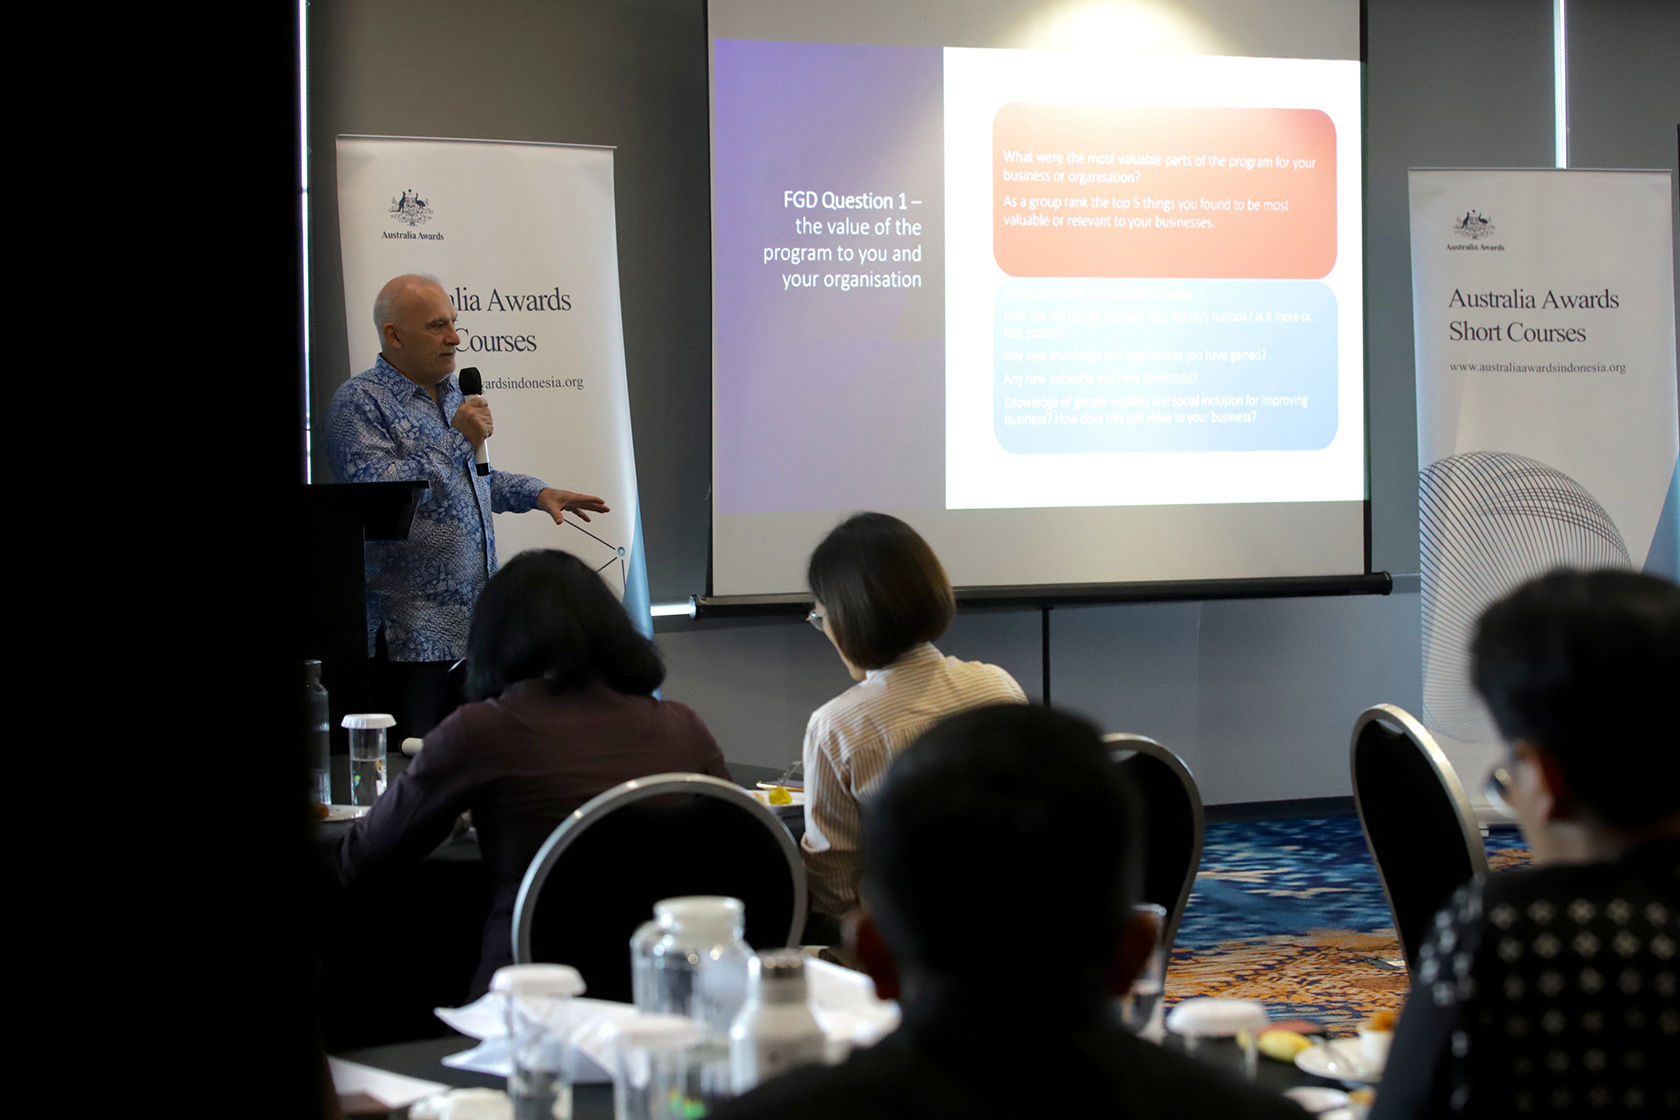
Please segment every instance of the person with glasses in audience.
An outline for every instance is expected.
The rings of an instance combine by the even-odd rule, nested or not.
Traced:
[[[1473,678],[1507,746],[1490,791],[1516,818],[1532,851],[1533,867],[1503,872],[1462,888],[1440,915],[1422,950],[1372,1114],[1373,1120],[1430,1116],[1680,1114],[1680,742],[1672,700],[1680,680],[1680,586],[1632,571],[1557,571],[1524,585],[1483,613],[1472,648]]]
[[[494,891],[470,998],[484,994],[497,967],[511,963],[512,914],[522,879],[532,859],[556,827],[582,803],[628,780],[665,772],[697,772],[728,779],[725,762],[714,738],[694,711],[679,703],[653,698],[666,673],[654,643],[635,629],[618,598],[599,576],[575,556],[552,549],[523,552],[491,576],[473,609],[467,643],[467,689],[470,699],[425,736],[421,752],[338,843],[333,859],[342,885],[353,888],[389,868],[417,863],[448,837],[459,815],[470,810]]]
[[[713,1110],[713,1120],[812,1120],[1069,1117],[1164,1118],[1298,1118],[1306,1115],[1291,1102],[1131,1034],[1113,1019],[1113,1003],[1142,968],[1158,936],[1154,915],[1133,908],[1140,899],[1143,863],[1140,796],[1130,779],[1112,763],[1096,728],[1076,716],[1037,706],[998,705],[950,717],[902,751],[862,809],[862,909],[848,924],[848,943],[874,980],[878,996],[900,1001],[899,1029],[837,1066],[796,1068]]]
[[[943,635],[955,614],[954,592],[943,568],[926,541],[902,520],[880,513],[858,513],[832,530],[810,556],[806,579],[816,602],[807,620],[826,635],[857,684],[817,710],[809,720],[802,749],[806,802],[802,852],[808,875],[813,922],[806,935],[813,942],[837,939],[838,920],[858,904],[860,806],[883,780],[889,763],[918,735],[943,717],[989,704],[1027,702],[1024,693],[1010,674],[997,666],[945,656],[931,643]]]

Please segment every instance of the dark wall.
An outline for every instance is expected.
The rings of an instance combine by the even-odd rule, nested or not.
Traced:
[[[1569,66],[1568,83],[1571,167],[1676,169],[1676,131],[1680,126],[1680,4],[1670,0],[1592,0],[1569,4],[1567,22]]]
[[[309,9],[313,413],[317,426],[334,389],[356,371],[347,367],[333,141],[338,134],[438,136],[614,145],[624,334],[646,553],[653,601],[675,600],[702,589],[707,549],[710,458],[710,280],[708,90],[704,18],[701,0],[489,0],[469,5],[431,0],[312,0]],[[322,440],[315,439],[315,477],[328,478]]]
[[[1548,167],[1553,165],[1551,4],[1542,0],[1369,0],[1367,6],[1366,327],[1373,568],[1400,573],[1418,572],[1417,461],[1415,363],[1411,292],[1408,169],[1428,167]]]
[[[1574,168],[1668,169],[1677,172],[1676,183],[1680,185],[1680,31],[1680,3],[1675,0],[1594,0],[1570,5],[1566,22],[1569,60],[1568,87],[1569,163]],[[1676,291],[1680,293],[1680,212],[1674,213]]]

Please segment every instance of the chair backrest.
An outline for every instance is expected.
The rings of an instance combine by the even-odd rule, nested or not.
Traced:
[[[1137,735],[1118,733],[1104,736],[1116,764],[1126,770],[1139,789],[1143,803],[1145,867],[1143,889],[1143,901],[1159,904],[1167,910],[1167,922],[1162,941],[1168,960],[1199,866],[1205,833],[1204,808],[1194,776],[1180,758],[1153,739]]]
[[[628,943],[637,926],[651,918],[654,903],[667,897],[724,894],[745,903],[745,940],[756,949],[797,945],[804,926],[807,898],[806,877],[800,853],[778,818],[739,787],[711,776],[670,773],[632,780],[605,792],[583,805],[557,827],[533,860],[520,887],[513,916],[514,961],[566,963],[580,970],[591,997],[626,1002],[632,998]]]
[[[1349,752],[1355,803],[1367,844],[1378,870],[1409,971],[1434,918],[1459,886],[1488,874],[1487,856],[1474,813],[1453,769],[1431,734],[1411,715],[1397,706],[1382,703],[1362,713],[1354,725]]]

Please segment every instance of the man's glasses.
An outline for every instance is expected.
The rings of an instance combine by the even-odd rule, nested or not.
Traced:
[[[806,620],[810,625],[819,631],[824,631],[824,622],[825,616],[815,609],[808,613]]]

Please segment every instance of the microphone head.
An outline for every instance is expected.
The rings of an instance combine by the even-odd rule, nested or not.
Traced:
[[[482,381],[480,373],[477,367],[466,367],[460,371],[458,377],[460,389],[464,395],[482,395]]]

